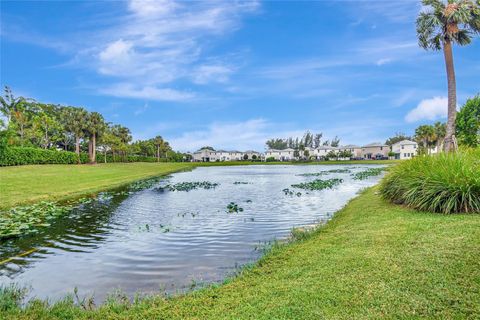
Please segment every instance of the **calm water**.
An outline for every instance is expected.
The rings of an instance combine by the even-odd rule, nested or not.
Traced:
[[[258,248],[272,240],[287,237],[292,227],[325,222],[362,188],[376,184],[380,177],[374,177],[361,181],[352,180],[350,173],[332,173],[319,178],[325,179],[338,177],[345,180],[342,184],[331,190],[304,192],[301,197],[285,195],[282,189],[291,188],[291,184],[316,179],[297,175],[302,173],[326,171],[341,168],[349,168],[352,172],[363,171],[367,166],[251,166],[198,168],[193,171],[178,173],[158,183],[162,185],[168,183],[203,181],[219,183],[218,188],[206,190],[202,189],[188,192],[161,192],[152,188],[132,193],[107,197],[83,206],[34,237],[0,243],[0,260],[12,258],[9,262],[0,265],[0,285],[14,283],[30,287],[33,296],[55,300],[73,292],[73,288],[77,287],[81,296],[94,294],[96,301],[102,301],[107,293],[119,288],[131,296],[137,292],[149,293],[161,291],[173,292],[189,288],[193,281],[203,283],[219,281],[233,272],[240,266],[256,260],[262,253]],[[227,205],[233,201],[245,210],[238,213],[227,213]],[[249,184],[234,184],[237,180]]]

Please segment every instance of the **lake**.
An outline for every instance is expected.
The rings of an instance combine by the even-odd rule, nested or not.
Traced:
[[[14,283],[31,288],[30,297],[47,298],[57,300],[72,292],[76,286],[81,297],[93,295],[96,302],[101,302],[109,292],[119,289],[131,297],[136,293],[181,292],[188,290],[194,285],[220,282],[243,265],[256,261],[261,255],[266,244],[288,237],[292,228],[326,222],[363,188],[376,184],[381,176],[370,177],[364,180],[354,180],[351,175],[379,165],[257,165],[253,166],[201,167],[192,171],[176,173],[143,190],[128,192],[128,187],[117,191],[99,194],[96,200],[81,206],[34,236],[0,242],[0,286]],[[319,179],[341,178],[344,182],[331,189],[313,191],[291,188],[292,184]],[[207,181],[219,184],[215,188],[186,191],[158,190],[159,186],[184,182],[196,182]],[[301,176],[306,173],[316,173],[336,169],[350,169],[345,173],[329,173],[319,176]],[[228,212],[227,206],[232,202],[244,211]],[[294,194],[285,194],[284,188],[292,189]]]

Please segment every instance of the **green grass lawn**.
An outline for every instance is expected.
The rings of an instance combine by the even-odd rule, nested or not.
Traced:
[[[43,303],[35,304],[21,312],[17,307],[4,312],[4,318],[11,319],[262,319],[463,319],[478,319],[480,312],[480,215],[446,215],[417,212],[384,202],[376,193],[375,189],[369,189],[338,212],[327,225],[311,234],[304,240],[276,247],[252,268],[245,269],[242,274],[220,286],[201,290],[185,295],[167,299],[161,296],[150,298],[134,304],[107,304],[93,311],[85,311],[68,303],[61,303],[49,308]]]
[[[287,165],[291,162],[274,162],[270,163],[258,162],[239,161],[235,162],[187,163],[117,163],[90,165],[39,165],[0,167],[0,209],[6,209],[17,205],[37,202],[43,200],[63,200],[78,197],[112,188],[138,180],[150,177],[162,175],[199,166],[253,165],[274,164]],[[306,164],[358,164],[362,163],[377,164],[394,163],[394,161],[327,161],[323,162],[312,162]]]
[[[193,167],[188,163],[112,163],[108,164],[88,165],[37,165],[6,167],[0,167],[0,188],[1,192],[0,209],[8,208],[20,204],[31,203],[43,200],[63,200],[101,191],[145,178],[167,174]]]

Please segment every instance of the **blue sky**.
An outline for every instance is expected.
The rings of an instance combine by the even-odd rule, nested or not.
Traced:
[[[35,98],[40,101],[83,107],[103,113],[106,120],[128,126],[136,139],[149,138],[159,134],[168,139],[177,150],[187,151],[206,145],[222,148],[263,150],[265,140],[272,137],[302,136],[303,131],[322,132],[327,139],[339,135],[343,144],[361,144],[383,140],[397,132],[411,134],[417,125],[444,119],[446,111],[446,81],[442,52],[426,52],[417,46],[414,21],[421,8],[419,1],[347,1],[259,2],[207,1],[130,1],[1,1],[1,86],[9,85],[16,94]],[[480,42],[477,38],[469,47],[454,47],[459,104],[480,91]]]

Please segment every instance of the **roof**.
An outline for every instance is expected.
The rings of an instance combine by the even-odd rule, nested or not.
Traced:
[[[401,141],[400,141],[396,143],[392,144],[395,145],[399,144],[402,145],[416,145],[417,143],[417,142],[409,140],[403,140]]]
[[[354,145],[347,145],[343,146],[340,146],[341,150],[343,148],[350,148],[348,149],[356,148],[360,148],[360,146]]]
[[[378,142],[373,142],[375,143],[371,143],[363,146],[363,148],[370,147],[389,147],[388,145]]]
[[[320,150],[335,150],[339,149],[337,147],[327,146],[319,146],[319,147],[315,149]]]
[[[295,151],[295,150],[291,148],[286,148],[288,149],[269,149],[265,152],[290,152]]]

